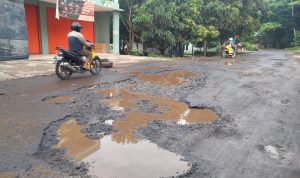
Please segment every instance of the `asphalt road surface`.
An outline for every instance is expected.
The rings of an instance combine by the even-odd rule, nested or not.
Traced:
[[[98,176],[90,172],[92,166],[68,156],[68,149],[57,148],[56,146],[62,139],[58,138],[59,129],[66,123],[75,118],[78,124],[85,128],[79,132],[91,140],[98,140],[106,136],[111,136],[114,142],[126,144],[138,144],[143,140],[156,144],[159,148],[178,155],[189,164],[189,168],[176,176],[183,177],[224,177],[228,178],[253,177],[283,177],[300,178],[300,59],[284,51],[270,50],[238,55],[235,60],[216,58],[201,58],[164,61],[148,61],[131,64],[121,64],[111,69],[105,69],[97,76],[92,76],[88,74],[72,76],[71,80],[61,81],[55,75],[3,81],[0,86],[0,177],[81,177]],[[193,109],[207,109],[215,113],[217,117],[205,122],[185,123],[179,122],[191,113]],[[146,163],[151,160],[142,160],[140,164]],[[130,158],[126,163],[131,166]],[[144,177],[156,177],[149,174]],[[128,131],[122,136],[123,130]],[[147,118],[141,122],[140,118]],[[114,104],[117,99],[119,104]]]

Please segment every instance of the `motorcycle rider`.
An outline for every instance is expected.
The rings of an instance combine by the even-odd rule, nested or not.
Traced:
[[[233,38],[229,38],[229,40],[225,43],[228,43],[230,46],[234,51],[235,54],[237,50],[237,48],[235,43],[235,39]]]
[[[84,49],[84,46],[89,47],[93,46],[92,45],[92,43],[86,41],[84,37],[80,32],[82,28],[82,26],[77,22],[73,22],[71,26],[71,32],[69,32],[68,36],[68,40],[69,50],[78,54],[82,56],[84,56],[90,59],[91,59],[91,52],[87,51],[89,50]],[[83,63],[85,63],[85,61],[83,58]]]

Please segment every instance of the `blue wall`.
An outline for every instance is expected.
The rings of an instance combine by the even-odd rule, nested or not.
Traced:
[[[1,0],[0,3],[0,60],[28,58],[28,45],[26,25],[25,13],[23,0],[13,0],[15,1],[7,0]]]

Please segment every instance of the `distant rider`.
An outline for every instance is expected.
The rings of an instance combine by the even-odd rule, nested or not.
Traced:
[[[84,46],[89,47],[93,46],[92,45],[92,43],[86,41],[84,37],[80,32],[82,28],[82,26],[77,22],[73,22],[71,26],[71,32],[69,32],[68,36],[68,40],[69,50],[74,52],[82,56],[84,56],[88,58],[91,58],[91,52],[87,51],[89,50],[84,49]],[[86,62],[84,61],[83,61],[84,63]]]

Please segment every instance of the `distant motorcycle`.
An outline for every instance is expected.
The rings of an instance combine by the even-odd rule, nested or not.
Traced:
[[[236,49],[235,51],[231,44],[225,44],[222,50],[221,55],[223,58],[234,58],[236,55]]]
[[[54,57],[56,66],[55,68],[56,74],[59,78],[63,80],[69,80],[73,73],[83,73],[89,70],[91,74],[96,75],[100,73],[102,67],[100,58],[96,55],[96,53],[94,45],[91,46],[93,47],[88,48],[87,46],[86,50],[90,51],[92,55],[92,59],[89,59],[74,52],[64,50],[63,48],[57,47],[57,56]],[[86,61],[85,63],[82,61]]]

